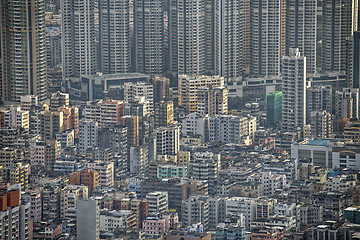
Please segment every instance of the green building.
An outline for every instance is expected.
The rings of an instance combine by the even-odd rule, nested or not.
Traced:
[[[272,125],[276,123],[281,120],[282,116],[282,92],[278,91],[274,91],[274,92],[267,94],[267,123],[268,125]]]
[[[356,207],[349,207],[344,210],[344,219],[349,222],[351,223],[360,224],[360,208]]]

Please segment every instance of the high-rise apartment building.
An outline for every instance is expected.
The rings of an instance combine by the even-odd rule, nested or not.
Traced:
[[[278,91],[273,91],[275,92],[269,93],[267,95],[267,109],[266,107],[267,113],[267,122],[268,126],[272,126],[281,119],[282,111],[282,92]]]
[[[169,87],[170,81],[168,78],[162,77],[156,77],[152,79],[153,88],[153,92],[154,104],[161,101],[167,101],[171,100],[170,97],[170,92]]]
[[[55,29],[46,30],[46,47],[47,63],[47,67],[50,68],[60,68],[61,66],[62,61],[61,44],[61,30],[57,28]]]
[[[189,177],[195,180],[207,181],[209,186],[209,194],[216,194],[216,182],[218,179],[219,173],[221,169],[221,158],[220,154],[215,154],[211,152],[196,152],[191,155],[191,159],[189,165]]]
[[[95,59],[96,55],[95,40],[94,11],[94,1],[88,0],[64,0],[61,7],[62,23],[62,51],[63,55],[62,60],[62,65],[63,77],[67,78],[72,77],[79,77],[82,75],[87,75],[94,74],[96,69],[96,63]]]
[[[153,90],[153,86],[154,85],[143,82],[134,83],[130,82],[126,82],[128,83],[124,83],[124,100],[127,102],[146,102],[148,106],[147,105],[147,110],[151,112],[152,113],[154,109],[153,107],[154,97]]]
[[[197,113],[198,111],[201,115],[205,115],[207,114],[211,115],[222,114],[227,114],[228,112],[228,90],[226,87],[222,86],[218,87],[214,87],[214,88],[210,86],[211,87],[204,87],[198,88],[197,93]]]
[[[13,239],[26,240],[30,239],[30,203],[22,202],[20,189],[16,188],[18,186],[14,185],[0,190],[0,219],[2,226],[0,229],[0,237],[3,239]]]
[[[206,24],[211,24],[211,22],[205,23],[205,5],[206,0],[181,0],[170,4],[175,6],[169,10],[171,11],[175,11],[170,13],[170,17],[176,15],[177,19],[169,22],[171,23],[170,30],[170,34],[176,31],[176,38],[172,36],[171,37],[170,41],[175,41],[174,43],[170,43],[173,47],[172,51],[176,51],[175,55],[177,59],[171,59],[173,72],[177,72],[178,74],[201,75],[205,74],[206,66],[205,38]]]
[[[290,48],[290,56],[285,56],[282,61],[282,128],[284,131],[295,132],[298,127],[303,128],[305,124],[306,116],[306,58],[301,55],[298,48]]]
[[[242,37],[244,32],[242,27],[243,23],[243,14],[245,14],[244,3],[245,1],[220,0],[216,1],[215,12],[216,23],[215,30],[215,37],[213,36],[215,44],[215,56],[216,73],[228,80],[242,76],[243,70],[243,58],[242,53],[244,42]]]
[[[7,0],[2,0],[0,6],[0,27],[1,37],[0,41],[1,47],[1,76],[0,80],[1,90],[1,99],[3,100],[20,102],[21,95],[37,95],[40,101],[45,100],[47,88],[46,83],[46,49],[45,16],[45,0],[23,1],[20,2]]]
[[[98,122],[99,126],[109,126],[116,125],[120,124],[120,119],[123,115],[124,111],[124,104],[122,101],[114,100],[102,100],[98,101],[88,101],[85,107],[85,112],[84,116],[86,120],[94,121]]]
[[[154,114],[155,112],[154,118],[154,122],[155,120],[154,126],[155,128],[163,126],[168,126],[173,124],[174,122],[174,109],[173,102],[171,101],[161,101],[155,104],[155,109]]]
[[[134,0],[135,34],[136,70],[138,72],[153,75],[163,73],[165,63],[164,56],[164,2],[161,0]]]
[[[250,75],[254,77],[269,76],[278,76],[280,73],[281,57],[285,55],[285,33],[286,15],[285,13],[286,5],[284,0],[265,0],[261,1],[251,1],[250,6],[250,47],[251,51],[250,60]]]
[[[140,137],[139,132],[139,117],[137,116],[124,116],[120,118],[120,124],[123,125],[127,127],[127,144],[128,148],[132,147],[133,146],[138,146],[140,145],[139,140]]]
[[[100,71],[105,74],[116,73],[127,73],[130,69],[130,12],[130,2],[126,0],[99,0],[99,38],[100,60]]]
[[[63,131],[64,130],[63,117],[63,112],[55,111],[42,111],[40,114],[40,133],[43,139],[56,139],[56,134]]]
[[[323,0],[322,13],[322,58],[321,63],[322,71],[345,71],[347,67],[347,59],[349,54],[351,54],[347,41],[349,41],[352,34],[352,29],[353,19],[352,12],[353,0]]]
[[[352,62],[352,87],[355,88],[360,88],[360,32],[358,31],[357,31],[353,33],[353,43]]]
[[[87,150],[98,146],[98,123],[94,121],[86,120],[81,119],[79,125],[79,152],[82,154],[86,153]]]
[[[311,113],[314,111],[321,110],[325,110],[329,113],[332,113],[332,105],[333,101],[332,94],[332,90],[331,86],[327,85],[328,86],[316,86],[308,87],[306,91],[307,91],[306,96],[306,108],[307,112],[306,114],[307,118],[306,119],[307,124],[311,124]]]
[[[156,156],[161,155],[175,155],[179,152],[180,148],[180,127],[176,126],[172,126],[170,127],[161,127],[155,130],[155,154]]]
[[[287,1],[286,18],[286,51],[288,52],[290,48],[299,48],[299,50],[306,58],[306,66],[307,74],[314,74],[316,71],[316,42],[317,20],[317,0],[289,0]]]
[[[327,138],[331,138],[332,134],[332,128],[333,130],[332,123],[332,114],[328,112],[325,110],[319,110],[315,111],[311,111],[311,137],[314,138],[320,138],[322,139]]]
[[[347,118],[351,119],[352,118],[359,118],[359,108],[360,96],[359,89],[353,88],[345,88],[341,91],[336,91],[335,94],[335,118],[340,119]]]
[[[180,106],[184,106],[187,111],[192,112],[197,112],[197,98],[198,88],[203,87],[217,87],[224,86],[224,78],[219,76],[197,76],[183,75],[178,76],[178,103]]]

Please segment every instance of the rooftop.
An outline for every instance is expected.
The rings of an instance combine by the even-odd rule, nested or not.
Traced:
[[[307,145],[322,146],[327,146],[327,143],[333,139],[316,139],[306,144]]]

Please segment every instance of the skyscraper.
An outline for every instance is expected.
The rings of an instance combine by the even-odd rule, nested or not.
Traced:
[[[305,56],[307,60],[307,64],[306,68],[307,70],[307,74],[314,74],[316,70],[316,42],[317,20],[317,0],[287,0],[287,9],[286,13],[287,17],[286,30],[286,51],[289,51],[290,48],[299,48],[299,51]]]
[[[321,60],[322,71],[345,71],[347,67],[347,59],[350,52],[347,42],[352,34],[352,18],[352,8],[353,0],[323,0],[323,6],[322,41],[322,62]]]
[[[20,102],[21,96],[28,95],[37,95],[40,101],[45,100],[46,96],[46,49],[45,16],[45,0],[28,0],[20,1],[0,0],[0,31],[1,37],[0,41],[1,47],[1,79],[1,99],[3,100]]]
[[[254,77],[267,76],[276,76],[280,74],[280,67],[281,57],[285,55],[285,25],[286,21],[285,12],[286,5],[284,0],[264,0],[262,1],[251,1],[250,10],[250,46],[252,50],[250,58],[250,75]]]
[[[171,51],[170,55],[171,61],[171,72],[179,74],[190,74],[201,75],[205,74],[206,68],[206,55],[205,51],[206,35],[206,29],[211,32],[211,27],[206,27],[207,24],[211,24],[211,22],[205,22],[205,20],[209,20],[209,17],[206,17],[206,13],[211,14],[211,11],[205,11],[206,4],[206,0],[170,0],[170,24],[169,28],[170,38],[170,47]]]
[[[61,1],[62,5],[62,51],[63,55],[62,64],[63,77],[67,78],[70,77],[79,77],[82,75],[89,75],[94,74],[96,70],[95,59],[96,54],[95,41],[94,12],[94,1],[90,0],[65,0]]]
[[[105,74],[114,73],[124,73],[129,71],[130,67],[130,31],[129,16],[130,2],[126,0],[99,0],[99,43],[101,64],[100,65],[100,71]]]
[[[244,10],[242,5],[243,1],[223,0],[217,1],[215,18],[216,16],[216,32],[215,36],[216,48],[216,73],[228,80],[232,78],[240,77],[242,74],[242,42],[242,36],[243,32],[242,25],[243,18],[242,17],[243,10]]]
[[[353,46],[352,65],[352,87],[355,88],[360,88],[360,32],[357,31],[353,33]]]
[[[163,50],[164,40],[164,2],[161,0],[135,0],[134,8],[135,24],[135,40],[136,62],[136,71],[139,72],[152,75],[161,74],[164,69],[164,54]]]
[[[305,125],[306,115],[306,58],[301,55],[298,48],[291,48],[289,56],[283,57],[282,64],[282,128],[284,131],[295,132],[299,126],[301,128]]]

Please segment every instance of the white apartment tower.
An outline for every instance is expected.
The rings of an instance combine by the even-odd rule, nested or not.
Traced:
[[[250,56],[250,75],[254,77],[269,76],[278,76],[280,73],[281,57],[284,56],[285,50],[284,46],[285,38],[285,10],[286,6],[284,0],[255,0],[250,2],[250,10],[251,14],[250,23],[250,46],[252,50]]]
[[[321,60],[322,71],[345,71],[347,67],[347,61],[348,55],[351,51],[348,46],[347,41],[351,37],[352,33],[352,14],[353,0],[323,0],[322,12],[323,16],[322,31],[322,62]]]
[[[307,60],[306,65],[307,74],[314,74],[316,70],[316,40],[317,18],[317,0],[287,0],[287,8],[286,15],[287,13],[286,34],[286,48],[287,52],[290,48],[299,48],[299,51],[305,56]]]
[[[129,13],[130,7],[130,2],[126,0],[99,0],[99,44],[101,64],[100,65],[100,71],[105,74],[116,73],[127,73],[130,69],[130,23],[129,25],[130,17]]]
[[[242,75],[243,68],[242,63],[242,50],[243,40],[242,36],[243,34],[242,27],[243,1],[223,0],[218,0],[216,3],[216,10],[215,16],[216,20],[215,31],[215,38],[216,58],[215,62],[216,68],[216,73],[223,77],[227,80],[239,77]]]
[[[282,64],[282,127],[284,131],[295,132],[299,126],[301,129],[305,125],[306,115],[306,58],[301,55],[298,48],[290,48],[290,55],[283,57]]]
[[[95,65],[96,50],[95,49],[95,37],[94,14],[94,1],[90,0],[65,0],[61,1],[62,5],[61,7],[62,11],[62,65],[63,77],[67,78],[72,77],[79,77],[82,75],[89,75],[94,74],[96,70]]]
[[[98,146],[98,139],[99,141],[98,132],[98,123],[94,121],[86,120],[80,120],[79,129],[79,152],[82,154],[86,153],[87,149],[90,149]]]
[[[0,94],[0,98],[5,101],[9,101],[20,102],[21,96],[28,95],[37,95],[40,102],[46,99],[47,84],[46,65],[46,44],[45,21],[45,0],[20,1],[2,0],[0,2]]]
[[[170,47],[171,51],[170,56],[170,67],[172,72],[180,74],[190,74],[201,75],[205,74],[206,66],[206,55],[205,51],[206,33],[206,24],[212,24],[205,21],[206,12],[205,14],[206,0],[170,0],[169,28],[170,36]]]
[[[136,72],[153,75],[160,74],[163,72],[164,64],[164,53],[163,49],[164,43],[164,2],[161,0],[134,0],[135,32]]]

